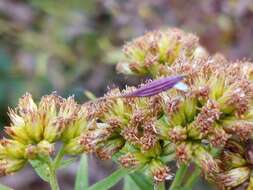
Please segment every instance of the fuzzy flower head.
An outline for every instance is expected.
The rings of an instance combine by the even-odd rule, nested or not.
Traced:
[[[87,113],[85,108],[77,104],[72,97],[65,99],[58,96],[54,93],[49,95],[43,96],[38,104],[36,104],[29,93],[27,93],[22,97],[20,99],[17,108],[13,109],[9,109],[9,114],[11,121],[10,126],[6,127],[5,131],[10,138],[1,140],[0,156],[2,175],[8,174],[22,168],[28,159],[35,159],[39,156],[49,156],[55,153],[54,143],[57,141],[62,141],[66,146],[73,141],[71,140],[77,138],[85,131],[87,123],[86,117]],[[64,151],[71,154],[70,150]],[[81,150],[84,151],[83,147]]]
[[[182,58],[192,59],[195,51],[199,45],[198,43],[198,39],[195,35],[191,34],[184,33],[183,31],[176,29],[169,29],[162,31],[154,31],[146,33],[144,36],[139,37],[132,41],[128,43],[123,47],[123,51],[126,56],[126,61],[119,64],[118,66],[118,70],[123,73],[127,74],[131,73],[144,75],[147,74],[157,74],[162,75],[169,70],[169,66],[173,64],[178,60]]]

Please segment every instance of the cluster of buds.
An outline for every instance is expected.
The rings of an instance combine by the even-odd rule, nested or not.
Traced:
[[[152,177],[155,182],[159,183],[174,176],[167,164],[171,161],[177,161],[177,165],[194,163],[200,167],[208,180],[219,183],[222,188],[229,189],[239,186],[245,186],[248,190],[253,188],[253,180],[251,176],[253,160],[253,68],[253,63],[245,61],[230,62],[220,54],[209,56],[198,43],[198,39],[195,35],[185,33],[177,29],[167,29],[169,30],[150,32],[127,44],[124,48],[127,60],[118,66],[121,72],[134,74],[151,75],[156,80],[141,84],[139,88],[129,87],[123,90],[112,89],[105,95],[94,102],[88,102],[79,106],[72,97],[65,99],[53,94],[43,97],[37,106],[33,101],[31,95],[27,94],[21,98],[18,107],[14,110],[10,110],[11,126],[5,129],[11,139],[3,139],[0,144],[0,174],[7,174],[18,170],[26,163],[27,159],[35,159],[40,156],[54,154],[54,142],[61,141],[64,145],[65,154],[76,155],[84,152],[95,153],[102,159],[113,159],[123,166],[134,171],[138,170]],[[184,88],[172,88],[179,80]],[[221,153],[217,158],[215,152]]]
[[[170,155],[174,154],[178,165],[194,162],[203,170],[209,180],[216,181],[217,176],[221,173],[221,169],[214,155],[215,150],[222,150],[225,145],[230,139],[234,138],[246,141],[252,138],[253,134],[252,112],[253,88],[252,77],[253,63],[245,61],[230,62],[220,54],[209,56],[206,52],[202,51],[196,36],[188,34],[176,29],[171,29],[164,31],[158,31],[150,32],[127,44],[123,49],[127,58],[126,62],[119,64],[118,69],[126,74],[133,73],[138,74],[151,75],[156,78],[179,75],[184,76],[183,82],[187,86],[187,90],[182,91],[175,88],[165,92],[162,88],[160,92],[156,97],[156,107],[146,109],[157,114],[150,114],[148,110],[144,112],[138,107],[138,102],[143,101],[142,106],[150,103],[155,96],[140,98],[127,98],[118,100],[121,106],[131,106],[123,113],[128,115],[124,125],[117,129],[120,130],[119,135],[123,137],[127,145],[133,147],[126,151],[122,147],[123,156],[119,158],[119,162],[125,167],[144,168],[151,168],[152,159],[158,159],[161,164],[166,168],[166,162],[162,159],[166,154],[166,149],[164,145],[169,144]],[[106,113],[114,112],[114,120],[120,121],[126,117],[120,115],[113,107],[108,107]],[[132,122],[136,112],[142,112],[138,117],[145,121],[138,123]],[[152,94],[151,91],[156,91],[161,88],[154,85],[151,89],[147,84],[148,94]],[[102,119],[98,118],[99,121],[108,123],[109,117]],[[155,181],[159,181],[157,176],[149,172],[153,177]],[[172,175],[168,173],[169,169],[162,170],[167,172],[168,176]],[[144,133],[148,131],[147,135]],[[150,149],[152,153],[150,156]]]
[[[80,140],[73,144],[73,139],[81,139],[81,135],[86,129],[87,124],[86,117],[87,113],[85,107],[77,104],[72,97],[65,99],[58,96],[54,93],[43,97],[37,106],[34,102],[31,95],[27,93],[27,94],[20,98],[17,108],[13,109],[9,109],[9,114],[11,121],[10,126],[4,128],[9,137],[8,139],[5,138],[0,141],[0,175],[6,175],[21,169],[29,159],[38,159],[41,157],[54,155],[55,149],[55,144],[58,140],[65,144],[65,154],[76,154],[85,151],[84,147],[81,145]]]
[[[228,140],[222,151],[221,155],[219,156],[218,161],[220,163],[220,167],[222,170],[220,174],[218,176],[218,182],[219,182],[222,189],[229,189],[234,188],[250,190],[253,189],[253,178],[252,174],[253,170],[252,171],[253,165],[253,140],[251,139],[244,141],[243,141],[236,139],[232,139]]]
[[[139,37],[132,41],[128,43],[123,47],[123,51],[127,59],[119,64],[118,65],[118,70],[121,72],[131,74],[145,75],[150,74],[155,77],[158,75],[163,75],[169,73],[168,67],[174,64],[178,61],[182,59],[190,60],[200,55],[207,54],[203,48],[198,44],[198,39],[195,35],[188,33],[182,31],[175,28],[171,29],[168,29],[164,31],[159,31],[159,30],[146,33],[144,36]]]

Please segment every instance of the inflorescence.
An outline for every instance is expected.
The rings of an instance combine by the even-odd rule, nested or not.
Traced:
[[[132,87],[127,87],[122,91],[117,88],[111,89],[101,98],[94,102],[88,102],[79,106],[72,97],[65,99],[53,94],[42,97],[38,105],[35,104],[30,94],[25,94],[20,100],[17,108],[8,112],[12,123],[5,130],[9,137],[1,140],[0,147],[0,174],[5,175],[20,170],[29,159],[35,159],[44,155],[53,155],[55,151],[55,144],[58,140],[64,144],[64,153],[70,155],[77,155],[83,153],[95,153],[100,159],[112,159],[124,167],[134,171],[141,171],[151,177],[157,183],[173,177],[173,173],[167,164],[176,161],[177,165],[194,163],[201,168],[206,179],[217,183],[222,189],[229,189],[240,186],[249,189],[253,188],[252,170],[253,166],[253,74],[253,63],[246,61],[231,62],[220,54],[211,56],[200,45],[196,36],[177,29],[168,29],[164,31],[153,31],[126,44],[123,49],[127,59],[118,65],[119,71],[126,74],[145,75],[160,80],[156,83],[149,81],[138,88]],[[178,76],[187,89],[183,90],[176,88],[167,90],[166,82],[168,76]]]

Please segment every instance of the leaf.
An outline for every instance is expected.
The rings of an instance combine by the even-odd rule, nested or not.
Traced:
[[[75,190],[83,190],[87,188],[88,188],[88,160],[86,155],[84,153],[81,157],[78,170],[76,177],[75,184]]]
[[[4,185],[0,184],[0,190],[13,190],[13,189]]]
[[[140,186],[139,188],[134,181],[133,181],[129,175],[124,178],[124,183],[123,190],[142,190]]]
[[[134,172],[136,173],[133,173],[129,175],[130,177],[134,182],[140,189],[151,190],[153,190],[153,183],[144,175],[138,172]]]
[[[65,168],[72,164],[72,163],[76,161],[76,158],[69,158],[71,159],[62,160],[59,166],[59,168]]]
[[[49,168],[47,164],[44,164],[46,163],[40,160],[29,160],[30,163],[36,172],[44,181],[49,182]]]
[[[109,176],[100,181],[88,188],[88,190],[107,190],[109,189],[118,183],[122,178],[128,174],[128,170],[124,168],[121,168],[119,169],[114,172]]]

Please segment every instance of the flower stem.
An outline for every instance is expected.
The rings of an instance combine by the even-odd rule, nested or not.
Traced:
[[[158,184],[157,183],[154,187],[154,190],[165,190],[165,184],[166,183],[162,182]]]
[[[63,145],[59,150],[53,162],[54,167],[56,170],[59,166],[62,159],[64,155],[64,152],[65,150]]]
[[[64,155],[64,146],[62,146],[59,150],[54,160],[52,162],[52,159],[48,165],[49,165],[49,180],[50,186],[52,190],[60,190],[57,179],[56,171],[59,166],[62,159]]]
[[[49,175],[50,174],[49,178],[49,182],[50,184],[51,190],[60,190],[59,187],[57,180],[56,172],[53,166],[52,165],[48,168],[50,169]]]
[[[199,167],[195,166],[195,169],[191,176],[188,178],[187,182],[186,182],[184,187],[187,189],[192,189],[194,185],[197,181],[201,173],[201,169]]]
[[[182,164],[178,170],[177,171],[174,179],[170,187],[170,190],[175,190],[177,188],[182,186],[182,184],[181,184],[183,180],[185,174],[188,168],[189,167],[185,164]]]

